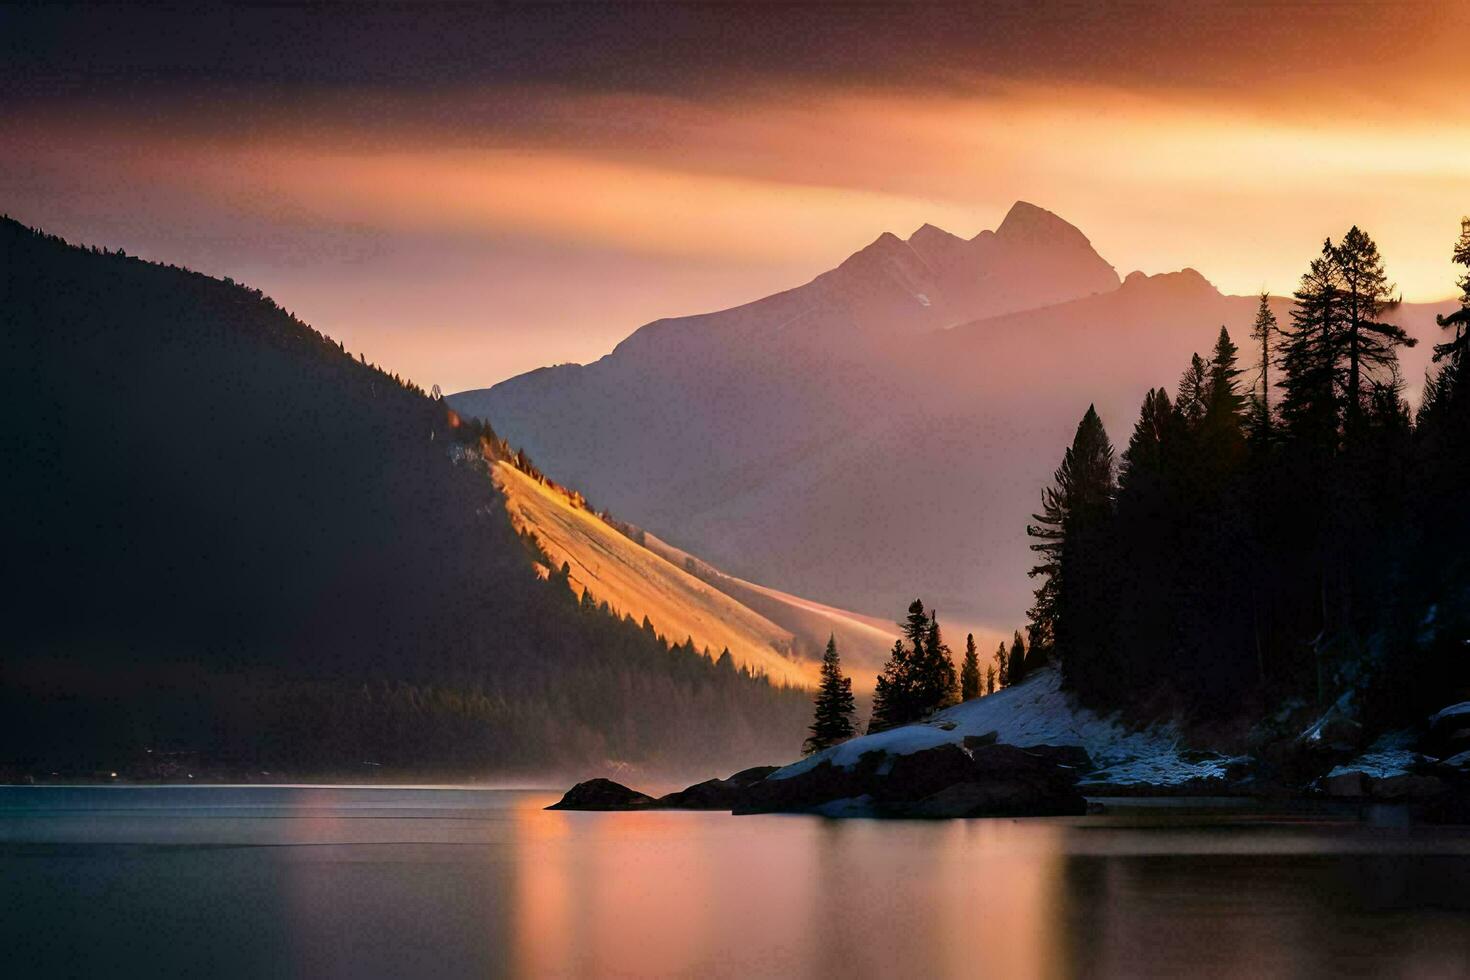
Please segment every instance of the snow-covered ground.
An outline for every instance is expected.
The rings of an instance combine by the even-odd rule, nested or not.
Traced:
[[[1411,732],[1401,731],[1386,734],[1379,738],[1360,755],[1349,761],[1333,768],[1327,775],[1327,779],[1354,772],[1360,772],[1371,778],[1382,779],[1407,774],[1422,759],[1412,748],[1416,740]]]
[[[1059,673],[1051,668],[1040,670],[1018,685],[941,711],[926,721],[850,740],[779,770],[768,778],[779,779],[799,775],[827,759],[841,768],[851,768],[866,752],[879,751],[900,756],[947,743],[961,743],[965,736],[983,736],[995,731],[1000,742],[1023,747],[1040,744],[1082,746],[1098,768],[1086,777],[1083,784],[1107,784],[1115,786],[1176,786],[1196,781],[1223,777],[1232,758],[1188,752],[1173,725],[1156,725],[1130,732],[1113,717],[1103,717],[1073,704],[1071,698],[1061,690]]]

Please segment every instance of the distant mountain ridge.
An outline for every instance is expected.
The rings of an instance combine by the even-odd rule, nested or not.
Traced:
[[[1087,401],[1096,400],[1115,442],[1125,440],[1142,394],[1149,386],[1173,386],[1193,351],[1206,351],[1223,323],[1247,356],[1256,297],[1224,296],[1195,269],[1121,280],[1080,230],[1042,208],[1019,201],[996,230],[965,239],[926,224],[905,240],[888,233],[803,286],[721,312],[657,321],[640,328],[599,361],[536,371],[449,398],[465,414],[492,416],[506,437],[525,446],[552,472],[584,488],[616,512],[742,578],[864,612],[893,615],[916,593],[955,622],[1004,630],[1018,625],[1029,600],[1026,523]],[[1436,307],[1407,304],[1394,314],[1413,333],[1431,336]],[[1422,374],[1423,343],[1404,364],[1411,387]],[[1273,302],[1284,324],[1290,303]]]

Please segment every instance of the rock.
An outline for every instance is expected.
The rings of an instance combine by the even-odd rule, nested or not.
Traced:
[[[1412,799],[1419,800],[1432,798],[1444,792],[1446,788],[1444,781],[1432,775],[1404,774],[1395,776],[1373,780],[1369,788],[1371,794],[1375,799],[1394,800]]]
[[[1330,750],[1342,752],[1352,751],[1361,747],[1363,740],[1363,728],[1356,720],[1338,715],[1331,715],[1324,719],[1319,729],[1320,741]]]
[[[1321,787],[1323,792],[1330,796],[1348,798],[1358,798],[1367,796],[1368,780],[1364,773],[1356,770],[1322,778]]]
[[[1288,785],[1302,786],[1323,775],[1337,764],[1351,758],[1351,752],[1336,752],[1321,743],[1293,737],[1282,739],[1263,745],[1258,756],[1259,776]]]
[[[883,777],[872,790],[876,798],[913,801],[929,796],[947,787],[973,778],[975,770],[973,753],[953,743],[946,743],[935,747],[903,755],[891,756]]]
[[[740,786],[746,786],[751,785],[764,779],[781,767],[775,766],[759,766],[742,770],[728,777],[727,781]]]
[[[595,778],[577,784],[568,791],[559,802],[546,808],[550,810],[575,810],[608,811],[640,809],[649,808],[654,802],[653,798],[616,782],[603,778]]]
[[[1061,783],[1039,782],[1027,776],[1017,776],[968,781],[953,784],[922,800],[888,807],[886,815],[923,818],[952,818],[959,817],[1085,815],[1088,809],[1086,799],[1074,788]]]
[[[1470,749],[1456,754],[1447,758],[1442,761],[1442,765],[1453,770],[1463,771],[1470,770]]]
[[[731,810],[738,804],[747,788],[763,780],[779,767],[767,766],[747,769],[736,773],[725,779],[711,779],[659,798],[653,804],[656,808],[669,809]]]
[[[1025,752],[1048,760],[1056,764],[1087,772],[1095,768],[1094,764],[1086,750],[1080,746],[1042,744],[1023,747]]]
[[[743,788],[723,779],[711,779],[691,786],[683,790],[663,796],[654,801],[654,807],[664,809],[732,810]]]
[[[1470,749],[1470,701],[1446,707],[1429,718],[1427,725],[1427,732],[1420,747],[1428,755],[1439,758],[1449,758]]]
[[[998,731],[992,731],[979,735],[967,735],[963,737],[962,742],[964,748],[972,750],[982,746],[993,744],[998,741]]]
[[[886,756],[877,751],[864,754],[853,768],[840,768],[825,759],[797,775],[779,779],[765,778],[745,788],[734,808],[736,814],[775,812],[809,812],[825,803],[840,799],[863,796],[874,772]]]
[[[996,742],[983,742],[970,748],[950,743],[898,756],[876,751],[864,754],[852,769],[842,769],[825,760],[803,772],[785,779],[766,779],[749,787],[735,807],[735,813],[790,811],[854,813],[857,804],[836,802],[862,800],[861,811],[872,815],[902,817],[959,817],[993,815],[1085,814],[1087,805],[1077,788],[1079,777],[1092,766],[1084,751],[1070,747],[1043,746],[1034,751]]]

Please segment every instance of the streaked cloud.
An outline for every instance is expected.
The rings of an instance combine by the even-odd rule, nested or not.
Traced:
[[[927,220],[965,236],[994,225],[1014,199],[1036,201],[1077,223],[1121,272],[1196,266],[1225,291],[1288,290],[1322,239],[1358,222],[1378,238],[1393,275],[1411,300],[1447,296],[1454,280],[1446,252],[1470,203],[1470,134],[1458,105],[1467,11],[1462,5],[1307,2],[1242,4],[965,6],[854,5],[838,7],[636,5],[615,18],[591,5],[544,8],[383,7],[330,17],[317,8],[225,11],[211,20],[104,9],[62,18],[42,10],[4,13],[0,209],[63,234],[250,280],[368,355],[450,388],[483,384],[550,360],[594,358],[646,319],[727,305],[805,280],[885,231],[906,234]],[[128,40],[149,29],[161,34],[146,47]]]

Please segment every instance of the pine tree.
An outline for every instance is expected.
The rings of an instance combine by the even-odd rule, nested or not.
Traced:
[[[930,618],[921,600],[916,598],[909,607],[906,618],[899,626],[913,650],[917,652],[921,650],[930,631]]]
[[[936,710],[957,702],[959,697],[958,680],[949,648],[943,643],[936,617],[926,612],[921,600],[916,599],[910,606],[905,620],[899,625],[910,645],[906,649],[902,640],[897,641],[876,687],[874,709],[868,730],[877,731],[919,720]]]
[[[1262,445],[1268,445],[1272,437],[1272,413],[1270,397],[1270,367],[1274,360],[1277,343],[1280,331],[1277,319],[1270,307],[1269,294],[1263,290],[1250,337],[1259,345],[1258,377],[1259,395],[1253,387],[1249,416],[1251,437]]]
[[[978,660],[978,656],[973,633],[969,633],[967,637],[964,657],[960,680],[961,688],[961,700],[966,701],[976,698],[982,693],[982,679]]]
[[[882,672],[876,680],[872,711],[867,730],[870,734],[907,723],[910,719],[910,707],[911,668],[909,654],[901,640],[896,640]]]
[[[1002,640],[993,656],[998,686],[1002,688],[1007,687],[1009,682],[1008,669],[1008,656],[1006,644]]]
[[[937,613],[932,610],[921,648],[915,651],[915,685],[914,698],[918,717],[923,717],[939,709],[953,705],[960,700],[958,678],[949,647],[943,641],[937,621]]]
[[[853,722],[855,702],[851,689],[851,680],[842,674],[834,635],[830,637],[823,656],[820,682],[815,698],[813,722],[809,729],[810,735],[804,746],[804,754],[811,754],[851,738],[855,733]]]
[[[1226,327],[1222,326],[1209,362],[1205,391],[1206,412],[1205,417],[1206,423],[1212,418],[1236,420],[1241,414],[1245,400],[1239,391],[1237,381],[1243,371],[1237,367],[1238,349],[1231,339]]]
[[[1020,682],[1034,665],[1027,658],[1026,648],[1020,631],[1015,631],[1008,658],[1009,682],[1013,685]]]
[[[985,691],[986,695],[995,693],[997,686],[997,675],[995,665],[989,665],[986,670]]]
[[[1054,484],[1043,491],[1043,513],[1033,516],[1037,523],[1027,527],[1028,534],[1041,542],[1029,546],[1044,557],[1031,574],[1047,576],[1052,588],[1049,627],[1066,681],[1086,689],[1089,697],[1120,677],[1111,621],[1114,582],[1109,563],[1111,548],[1108,540],[1116,491],[1113,449],[1094,406],[1088,407],[1054,477]],[[1205,375],[1202,361],[1198,372],[1201,386]]]
[[[1312,261],[1293,295],[1295,303],[1291,313],[1292,327],[1283,330],[1280,364],[1283,376],[1279,384],[1282,390],[1281,417],[1287,433],[1293,442],[1318,458],[1335,453],[1340,412],[1338,396],[1338,350],[1344,315],[1340,299],[1341,291],[1331,240],[1324,244],[1322,254]]]
[[[1445,363],[1435,382],[1435,397],[1448,406],[1458,400],[1462,404],[1470,395],[1463,394],[1466,384],[1466,373],[1470,368],[1470,357],[1466,357],[1466,351],[1470,346],[1470,216],[1460,219],[1460,236],[1451,255],[1455,263],[1466,268],[1466,273],[1455,283],[1460,289],[1460,308],[1447,316],[1435,317],[1442,329],[1454,329],[1455,337],[1435,346],[1435,364]],[[1426,384],[1423,401],[1429,401],[1429,389]]]
[[[1344,316],[1342,345],[1342,356],[1345,361],[1345,423],[1350,437],[1356,437],[1374,381],[1382,383],[1388,380],[1383,374],[1395,372],[1398,347],[1413,347],[1418,342],[1400,327],[1379,321],[1382,314],[1397,305],[1376,244],[1355,225],[1332,250],[1341,292],[1341,304]]]
[[[1179,415],[1190,428],[1196,428],[1203,419],[1208,408],[1209,388],[1209,377],[1206,362],[1196,353],[1192,355],[1190,366],[1181,377],[1179,382],[1175,408]]]

